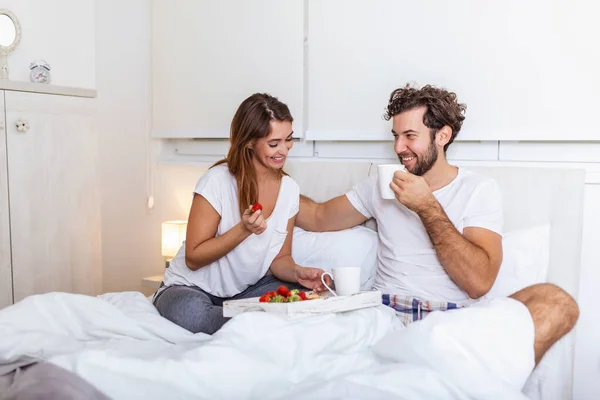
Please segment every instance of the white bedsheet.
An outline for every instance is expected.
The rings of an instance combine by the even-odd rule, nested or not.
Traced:
[[[482,375],[482,370],[469,370],[470,364],[457,361],[456,368],[462,372],[451,379],[441,370],[437,370],[431,357],[439,357],[440,364],[448,366],[450,362],[444,352],[429,351],[429,358],[408,356],[404,363],[394,362],[377,357],[371,348],[385,336],[418,328],[417,323],[408,328],[398,327],[393,310],[384,306],[335,315],[312,317],[299,321],[289,322],[267,313],[244,314],[233,319],[212,337],[201,334],[194,335],[160,317],[153,306],[140,292],[124,292],[93,297],[60,293],[32,296],[0,312],[0,364],[27,356],[47,360],[79,375],[110,397],[117,399],[239,399],[243,398],[274,399],[300,395],[315,399],[441,399],[472,399],[484,392],[487,399],[525,399],[524,395],[491,375],[482,380],[471,378]],[[416,335],[412,337],[428,338],[426,331]],[[413,343],[417,347],[428,343]]]

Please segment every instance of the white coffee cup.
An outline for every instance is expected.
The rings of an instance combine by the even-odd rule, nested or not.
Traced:
[[[332,269],[333,275],[327,272],[324,272],[321,277],[321,281],[330,292],[335,296],[345,296],[354,294],[360,292],[360,283],[361,269],[358,267],[336,267]],[[334,291],[326,284],[324,279],[325,275],[329,275],[335,283],[336,290]]]
[[[380,191],[381,195],[383,199],[395,199],[395,194],[390,187],[390,183],[391,183],[395,172],[399,170],[401,171],[405,171],[404,165],[400,164],[381,164],[377,165],[378,171],[378,179]]]

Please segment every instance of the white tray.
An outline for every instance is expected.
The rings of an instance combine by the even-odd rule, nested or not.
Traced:
[[[294,302],[290,303],[275,303],[259,302],[259,298],[254,298],[234,300],[228,300],[223,303],[223,317],[233,317],[245,312],[252,312],[261,311],[278,314],[288,319],[293,319],[317,315],[349,311],[359,309],[381,305],[382,299],[380,291],[366,291],[348,296],[335,296],[331,295],[318,299]]]

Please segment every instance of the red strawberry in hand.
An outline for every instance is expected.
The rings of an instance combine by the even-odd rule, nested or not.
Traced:
[[[288,293],[290,292],[288,288],[287,287],[282,285],[277,289],[277,293],[282,296],[285,297],[287,297]]]
[[[257,202],[258,203],[253,204],[252,207],[251,211],[252,213],[256,212],[260,210],[262,210],[262,206],[261,204]]]

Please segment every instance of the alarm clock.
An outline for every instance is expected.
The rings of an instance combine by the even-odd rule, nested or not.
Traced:
[[[38,60],[30,63],[30,78],[31,82],[38,83],[50,83],[51,79],[50,71],[51,69],[50,65],[43,60]]]

